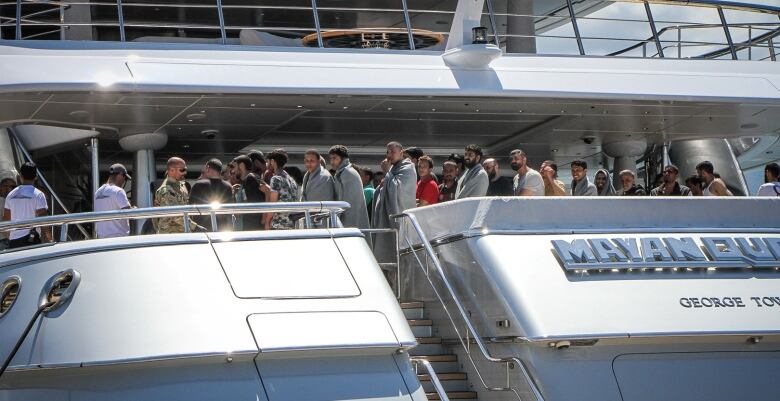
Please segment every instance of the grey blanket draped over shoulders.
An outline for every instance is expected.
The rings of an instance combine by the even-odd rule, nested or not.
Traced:
[[[336,200],[347,202],[352,206],[341,215],[341,221],[344,227],[353,227],[363,229],[369,229],[368,213],[364,195],[362,181],[358,173],[351,164],[348,158],[344,158],[341,164],[333,177],[334,183]]]
[[[489,185],[489,180],[487,172],[484,169],[481,164],[477,164],[465,172],[458,182],[456,195],[456,199],[460,199],[472,197],[483,197],[486,195]]]
[[[382,184],[375,193],[372,220],[372,227],[377,228],[398,228],[398,222],[389,217],[405,210],[416,207],[416,191],[417,177],[414,165],[406,158],[393,165],[386,175]],[[394,237],[390,234],[376,234],[374,245],[374,252],[380,262],[395,260],[395,246]]]
[[[334,180],[330,173],[326,169],[321,166],[317,166],[319,168],[312,173],[306,172],[304,176],[301,188],[301,194],[300,201],[304,202],[323,201],[334,201],[336,198]]]

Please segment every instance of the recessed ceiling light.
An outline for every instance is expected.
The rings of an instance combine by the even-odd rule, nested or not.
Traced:
[[[523,113],[525,111],[523,110],[519,110],[519,113]]]
[[[478,112],[481,110],[479,109],[474,110],[477,112]]]
[[[387,109],[388,111],[392,111],[394,109],[392,107],[388,107]]]
[[[255,107],[256,105],[257,104],[254,103],[250,104],[250,107]]]
[[[742,129],[751,129],[758,128],[759,126],[758,124],[754,123],[748,123],[740,125],[741,130]]]
[[[302,105],[298,105],[297,108],[302,108],[303,106]]]
[[[343,106],[343,110],[347,110],[348,108],[348,106]]]
[[[434,112],[436,111],[436,108],[432,108],[431,111]]]
[[[206,114],[202,112],[200,113],[191,113],[185,116],[189,120],[201,120],[206,118]]]
[[[190,147],[190,145],[186,144],[185,144],[181,146],[185,149],[191,148]]]
[[[551,152],[558,152],[558,149],[556,148],[551,150],[553,151]]]

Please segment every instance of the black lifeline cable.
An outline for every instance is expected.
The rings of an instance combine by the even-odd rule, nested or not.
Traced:
[[[42,305],[39,307],[28,324],[26,328],[14,347],[10,354],[5,361],[0,369],[0,379],[4,373],[21,346],[25,340],[30,331],[42,313],[55,304],[56,302],[52,301]]]

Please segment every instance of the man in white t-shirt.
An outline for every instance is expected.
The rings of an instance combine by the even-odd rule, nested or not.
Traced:
[[[513,180],[513,194],[516,196],[545,196],[545,190],[544,181],[541,174],[527,165],[527,156],[521,149],[516,149],[510,152],[511,165],[512,169],[517,172]]]
[[[33,219],[47,214],[48,208],[45,195],[41,191],[34,187],[34,183],[37,177],[37,168],[33,162],[27,162],[21,166],[20,171],[21,184],[9,193],[5,201],[2,220],[12,222]],[[51,242],[51,227],[44,227],[40,229],[29,229],[11,230],[9,237],[9,248],[16,248],[38,244],[42,242]]]
[[[775,197],[780,196],[780,165],[777,163],[770,163],[765,166],[765,183],[760,186],[757,192],[756,196],[762,196]]]
[[[132,208],[123,187],[127,180],[132,178],[128,174],[126,168],[121,164],[114,164],[109,169],[109,176],[107,182],[96,191],[94,198],[94,211],[98,212],[105,211],[112,211]],[[107,238],[128,236],[130,231],[129,223],[127,219],[119,219],[110,221],[96,222],[96,233],[98,238]]]

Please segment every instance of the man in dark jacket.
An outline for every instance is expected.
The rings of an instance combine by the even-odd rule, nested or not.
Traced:
[[[193,205],[216,204],[222,204],[233,203],[232,186],[221,178],[222,162],[217,159],[212,159],[206,162],[203,172],[203,179],[198,180],[192,187],[189,199],[189,203]],[[218,227],[211,227],[211,221],[210,216],[199,216],[194,219],[197,223],[211,231],[215,231],[218,229],[225,230],[232,227],[230,215],[222,215],[217,217],[217,221]]]

